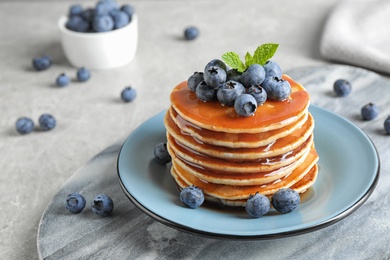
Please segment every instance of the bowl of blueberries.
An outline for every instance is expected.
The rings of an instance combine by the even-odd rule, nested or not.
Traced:
[[[72,66],[77,67],[87,67],[91,69],[111,69],[123,66],[131,62],[135,55],[137,47],[138,37],[138,25],[137,16],[132,6],[128,4],[119,5],[115,0],[99,0],[94,7],[85,8],[77,3],[69,7],[68,15],[60,18],[58,24],[60,30],[62,47],[66,57]]]

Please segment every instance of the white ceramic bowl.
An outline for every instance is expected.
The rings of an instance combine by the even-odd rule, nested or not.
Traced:
[[[131,62],[135,55],[137,47],[138,37],[138,19],[136,13],[132,17],[132,21],[124,27],[108,32],[84,33],[71,31],[65,27],[67,17],[60,17],[58,24],[61,34],[61,42],[65,55],[72,66],[77,68],[82,67],[86,67],[90,69],[111,69],[123,66]]]

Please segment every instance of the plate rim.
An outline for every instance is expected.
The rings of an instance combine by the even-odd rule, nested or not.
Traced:
[[[348,122],[358,129],[363,136],[366,137],[370,144],[372,145],[378,165],[376,170],[375,177],[365,193],[353,204],[349,207],[333,216],[313,225],[314,224],[292,230],[275,233],[252,235],[246,235],[230,234],[211,232],[190,227],[173,221],[167,218],[163,217],[149,209],[136,199],[125,186],[120,174],[119,165],[120,158],[125,145],[128,139],[130,139],[137,129],[150,120],[163,114],[167,110],[164,110],[147,119],[131,132],[122,144],[117,157],[117,164],[116,162],[118,179],[122,190],[131,202],[144,213],[153,219],[165,225],[190,234],[200,235],[204,237],[231,240],[266,240],[282,238],[300,235],[312,232],[333,225],[351,214],[364,204],[374,191],[380,177],[380,169],[381,167],[379,153],[374,143],[368,135],[359,127],[354,123],[342,116],[325,108],[320,107],[316,105],[311,104],[310,107],[325,111]]]

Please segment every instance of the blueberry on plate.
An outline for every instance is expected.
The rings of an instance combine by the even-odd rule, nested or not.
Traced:
[[[96,214],[103,217],[110,215],[114,208],[114,204],[113,201],[109,196],[104,194],[100,194],[100,195],[95,196],[91,204],[92,211]]]
[[[384,122],[384,128],[386,133],[389,134],[390,134],[390,116],[388,116],[386,120]]]
[[[265,196],[259,193],[254,194],[256,195],[250,195],[245,205],[245,209],[247,213],[251,216],[255,218],[257,218],[261,217],[269,212],[270,208],[270,203],[269,199]]]
[[[186,40],[193,40],[197,38],[199,34],[199,30],[198,28],[194,26],[190,26],[190,27],[185,28],[184,32],[184,36]]]
[[[187,81],[187,85],[190,90],[194,92],[196,91],[196,88],[199,84],[201,82],[204,80],[204,73],[202,72],[194,72],[194,74],[189,77]]]
[[[291,90],[291,86],[287,80],[279,78],[274,76],[270,76],[265,79],[262,85],[262,86],[265,90],[267,92],[267,96],[269,99],[281,101],[287,99],[291,93],[292,89]]]
[[[82,17],[84,16],[75,15],[77,16],[71,16],[67,21],[65,25],[66,28],[73,31],[78,32],[88,32],[90,29],[90,23],[86,20]]]
[[[125,26],[129,23],[129,17],[126,12],[125,12],[118,10],[113,10],[115,11],[111,11],[110,14],[113,19],[114,23],[114,25],[113,29],[117,29],[121,28]]]
[[[253,96],[249,94],[242,94],[242,95],[238,97],[235,101],[234,106],[235,110],[238,115],[246,117],[250,116],[254,114],[257,108],[257,102]]]
[[[38,71],[46,70],[47,69],[52,65],[52,61],[51,57],[47,55],[44,55],[40,57],[33,58],[32,63],[34,68]]]
[[[39,123],[40,127],[42,130],[47,131],[53,129],[56,125],[56,120],[52,115],[48,114],[42,114],[39,118]]]
[[[65,208],[72,213],[79,213],[85,208],[86,202],[85,198],[80,194],[78,193],[71,193],[67,195],[65,202]]]
[[[195,92],[198,99],[202,101],[207,102],[212,100],[215,99],[217,90],[213,87],[209,86],[205,81],[201,81],[196,88]]]
[[[136,97],[137,93],[135,89],[129,86],[129,87],[124,88],[121,93],[121,99],[126,102],[130,102],[134,100]]]
[[[275,61],[269,60],[263,66],[263,67],[265,71],[265,77],[274,76],[279,77],[277,78],[282,78],[282,71],[279,65]]]
[[[64,73],[60,74],[56,79],[56,85],[60,87],[62,87],[67,86],[70,82],[70,78]]]
[[[167,143],[163,142],[158,144],[154,147],[154,157],[158,163],[159,162],[161,164],[166,164],[170,162],[171,162],[171,157],[168,151],[167,147]]]
[[[192,209],[193,209],[197,208],[203,204],[204,200],[204,195],[201,189],[200,188],[193,185],[192,186],[188,186],[182,189],[180,193],[180,200],[187,206]]]
[[[217,97],[220,102],[224,105],[229,106],[233,106],[235,102],[236,99],[245,92],[245,88],[241,83],[233,81],[227,81],[227,82],[223,84],[218,88],[217,93]]]
[[[18,133],[23,134],[27,134],[33,131],[34,127],[34,123],[30,118],[24,117],[18,118],[15,124],[15,127]]]
[[[333,88],[336,95],[336,96],[340,97],[344,97],[348,95],[351,91],[352,90],[352,86],[351,86],[350,82],[344,79],[339,79],[334,82]]]
[[[226,76],[226,71],[222,68],[218,66],[206,66],[206,67],[204,71],[204,80],[208,86],[212,87],[216,89],[221,85],[226,82],[227,74]]]
[[[295,190],[288,188],[284,188],[280,189],[272,196],[271,201],[272,206],[279,212],[284,214],[292,211],[297,208],[300,202],[300,198],[299,194]]]
[[[82,67],[77,70],[77,77],[78,81],[83,82],[84,82],[90,79],[91,75],[91,73],[87,68],[83,67]]]
[[[365,105],[361,108],[361,114],[363,119],[366,120],[371,120],[377,117],[379,113],[379,107],[372,103],[369,103]]]
[[[267,99],[267,92],[259,85],[253,85],[248,89],[247,89],[246,93],[252,95],[255,99],[256,100],[258,105],[264,104]]]
[[[106,32],[110,31],[114,29],[114,21],[112,17],[110,15],[106,14],[106,15],[97,16],[96,15],[92,21],[92,25],[93,31],[98,32]]]

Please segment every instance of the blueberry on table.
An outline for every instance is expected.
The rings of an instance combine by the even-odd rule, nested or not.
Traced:
[[[246,117],[253,115],[256,111],[257,107],[257,102],[253,96],[249,94],[243,94],[240,96],[235,100],[234,107],[235,110],[238,115]]]
[[[264,104],[267,99],[267,92],[259,85],[253,85],[248,89],[247,89],[246,93],[252,95],[255,99],[258,105]]]
[[[34,68],[38,71],[46,70],[47,69],[52,65],[52,61],[51,57],[47,55],[44,55],[40,57],[33,58],[32,63]]]
[[[333,87],[334,91],[338,97],[343,97],[348,96],[352,89],[350,82],[344,79],[340,79],[335,81]]]
[[[297,208],[300,202],[300,198],[299,194],[295,190],[288,188],[284,188],[280,189],[272,196],[271,201],[272,206],[279,212],[284,214],[292,211]]]
[[[18,133],[23,134],[27,134],[33,131],[34,127],[34,123],[31,119],[26,117],[22,117],[22,118],[17,119],[15,126]]]
[[[197,27],[191,26],[186,28],[185,28],[184,32],[184,36],[186,40],[193,40],[197,38],[199,34],[199,29]]]
[[[91,73],[87,68],[83,67],[82,67],[77,70],[77,77],[78,81],[83,82],[84,82],[90,79],[91,75]]]
[[[265,196],[259,193],[254,194],[256,195],[250,195],[245,205],[245,209],[247,213],[251,216],[255,218],[257,218],[261,217],[269,212],[270,208],[270,203],[269,199]]]
[[[199,207],[203,204],[204,200],[204,195],[201,189],[200,188],[193,185],[192,186],[188,186],[182,189],[180,193],[180,200],[187,206],[192,209],[198,208]]]
[[[124,12],[119,10],[114,10],[116,11],[111,11],[110,14],[114,22],[114,26],[113,29],[117,29],[121,28],[125,26],[129,23],[129,18],[128,14]]]
[[[199,84],[201,82],[204,80],[204,73],[202,72],[194,72],[194,74],[189,77],[187,81],[187,85],[190,90],[194,92],[196,91],[196,88]]]
[[[79,213],[85,208],[86,202],[85,198],[80,194],[78,193],[70,193],[72,194],[68,194],[65,201],[65,208],[72,213]]]
[[[167,144],[163,142],[158,144],[154,147],[154,157],[158,163],[162,164],[166,164],[170,162],[171,162],[171,157],[169,153],[167,148]]]
[[[282,76],[282,71],[279,65],[275,61],[269,60],[263,66],[263,67],[265,71],[265,77],[274,76],[281,78]]]
[[[136,97],[137,93],[135,89],[129,86],[129,87],[124,88],[121,93],[121,99],[125,102],[129,102],[133,101]]]
[[[56,79],[56,85],[60,87],[62,87],[67,86],[70,82],[70,78],[64,73],[60,74]]]
[[[243,72],[241,76],[241,83],[247,88],[255,84],[260,85],[262,84],[265,78],[265,72],[264,67],[258,64],[254,64],[250,66],[249,66],[246,71]]]
[[[88,32],[90,29],[90,23],[81,16],[77,16],[71,16],[67,21],[65,25],[66,28],[73,31],[78,32]]]
[[[201,81],[196,88],[195,93],[198,99],[202,101],[207,102],[212,100],[215,99],[217,90],[213,87],[208,85],[205,81]]]
[[[56,125],[56,120],[52,115],[48,114],[42,114],[39,118],[39,123],[40,127],[42,130],[47,131],[53,129]]]
[[[217,97],[220,102],[224,105],[229,106],[233,106],[235,102],[236,99],[245,92],[245,88],[241,83],[233,81],[227,81],[227,82],[223,84],[218,88],[217,93]]]
[[[114,29],[114,21],[112,17],[110,15],[106,14],[106,15],[97,16],[96,15],[92,21],[92,25],[93,31],[98,32],[105,32],[110,31]]]
[[[388,116],[386,120],[384,122],[384,128],[387,134],[390,134],[390,116]]]
[[[363,119],[366,120],[371,120],[377,117],[379,113],[379,107],[372,103],[369,103],[365,105],[361,108],[361,114]]]
[[[97,195],[93,200],[91,204],[92,211],[96,214],[103,217],[110,215],[114,208],[114,204],[112,199],[109,196],[104,194],[99,194],[101,195]]]

